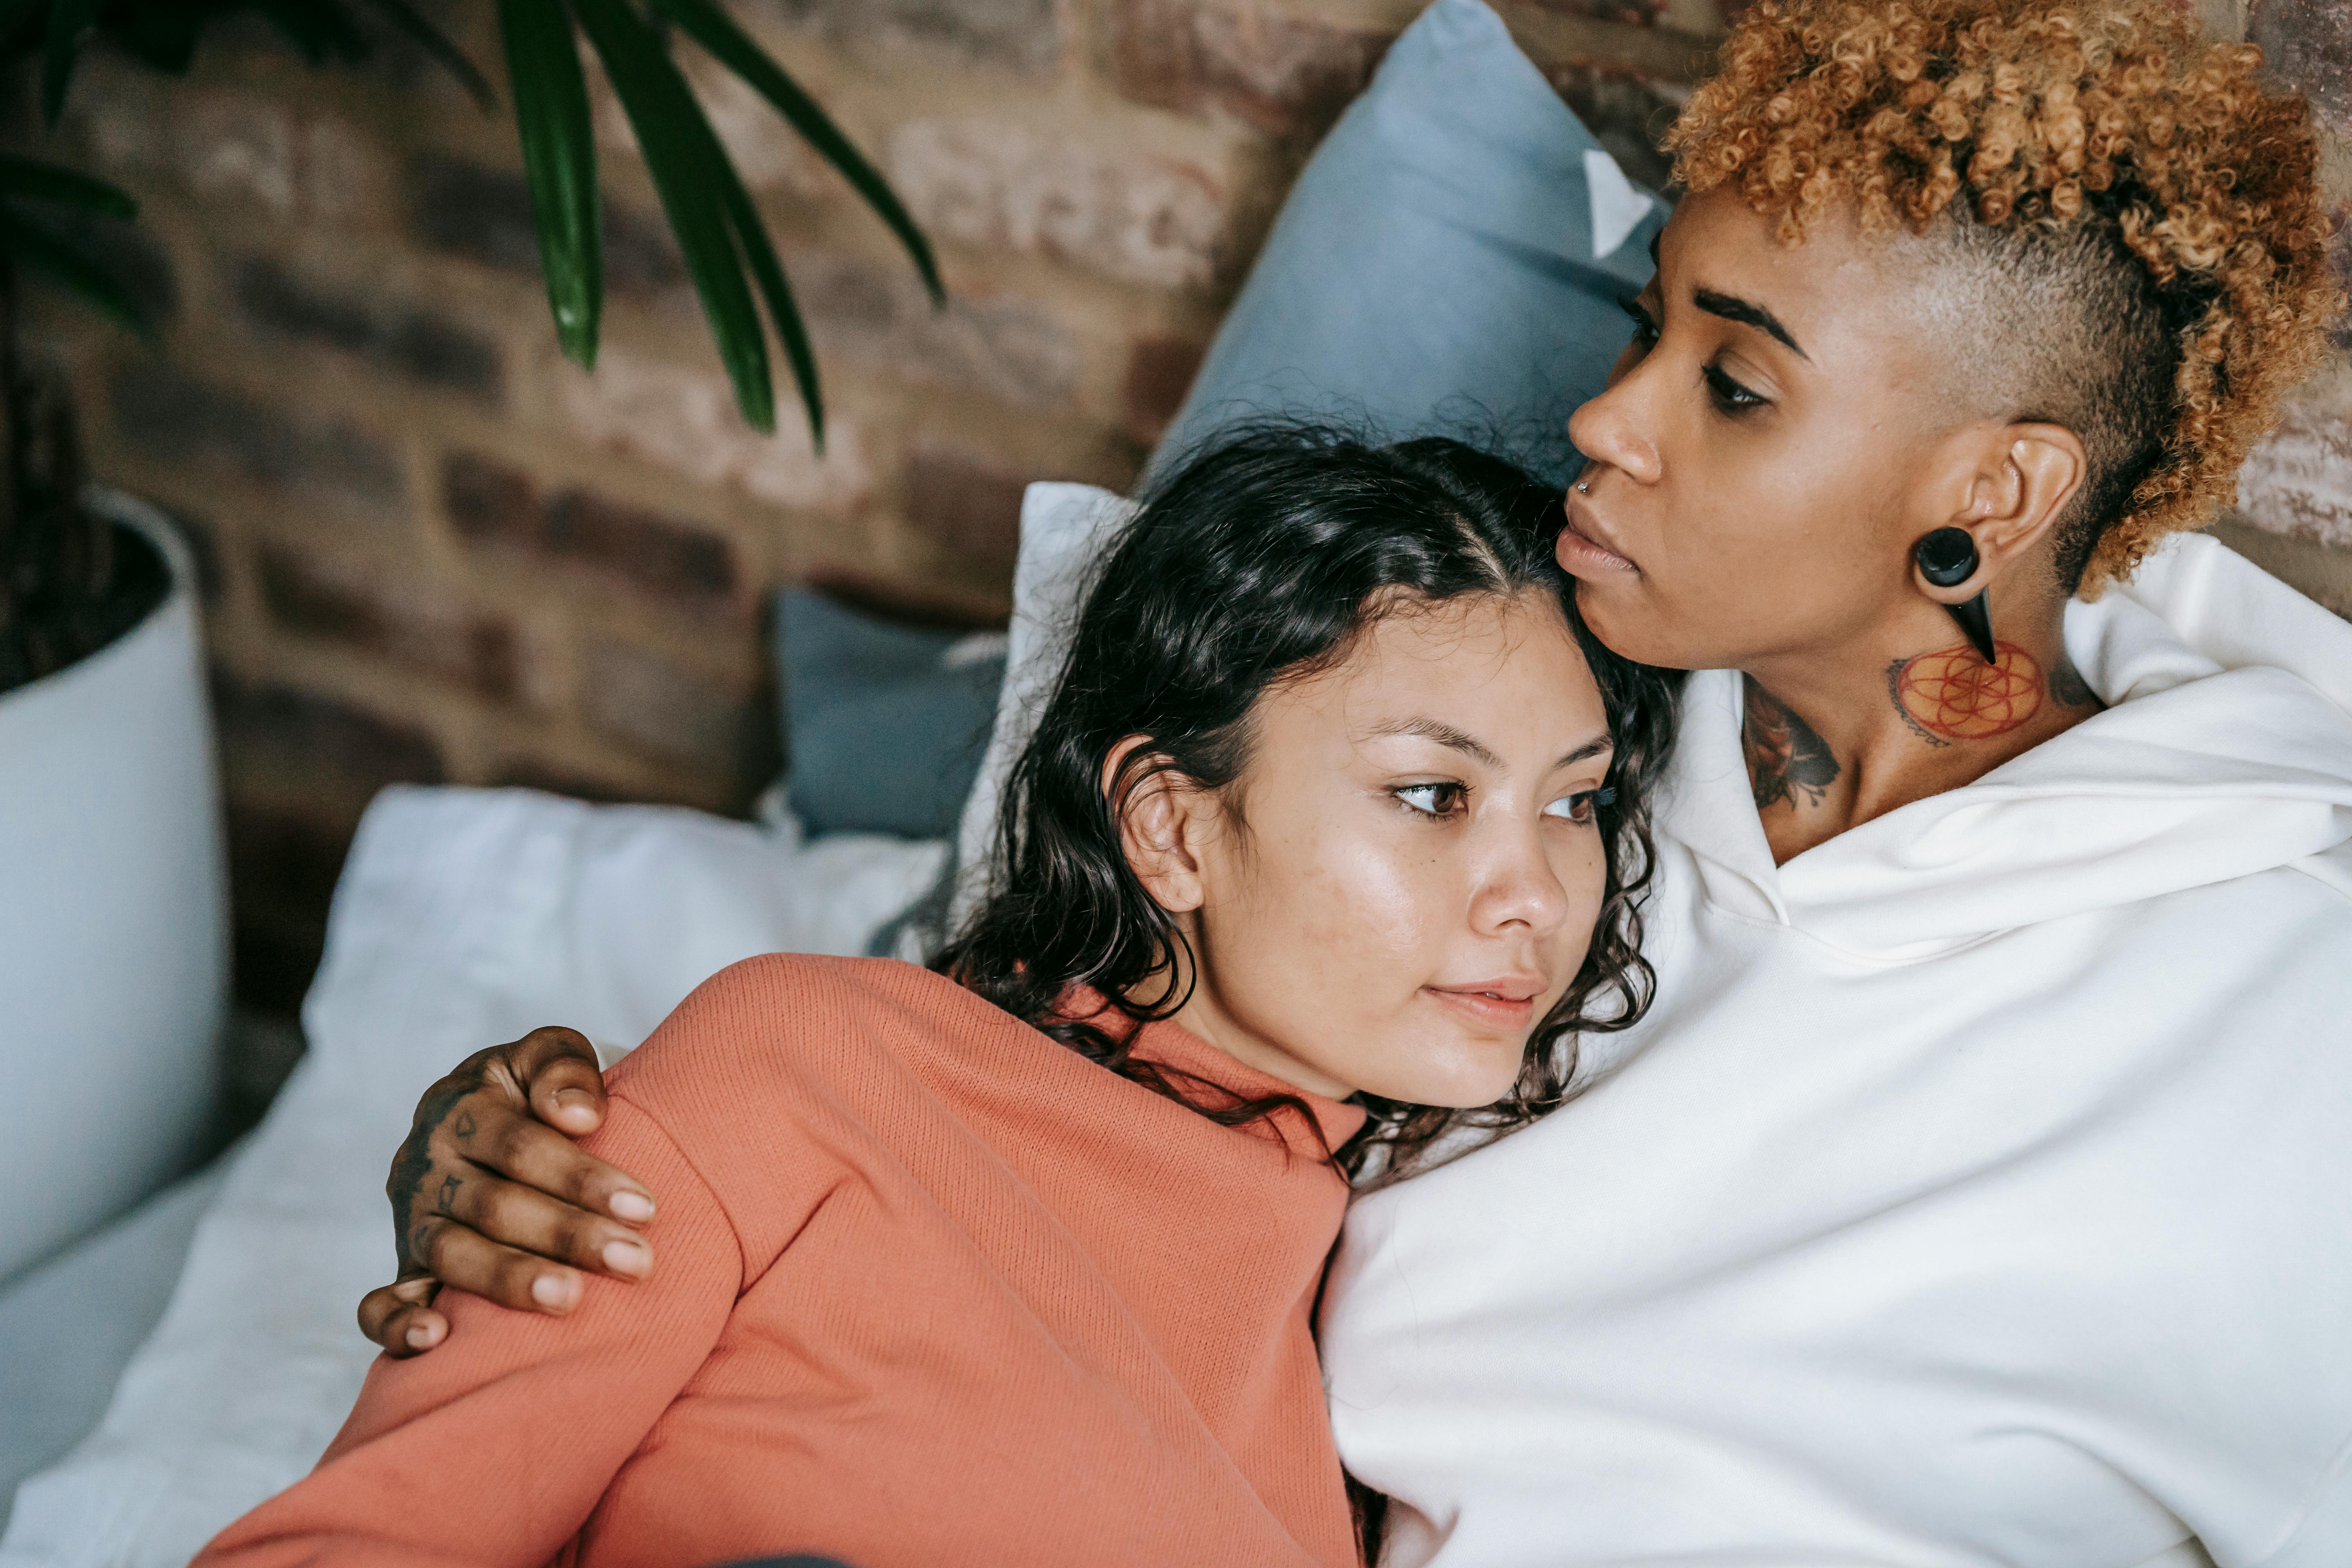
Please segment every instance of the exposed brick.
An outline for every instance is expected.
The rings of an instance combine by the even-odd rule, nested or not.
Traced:
[[[356,355],[415,382],[494,400],[503,388],[504,372],[498,347],[488,339],[438,315],[355,294],[321,288],[300,279],[275,262],[254,258],[236,268],[233,289],[236,302],[249,328],[263,340],[315,343]]]
[[[521,174],[493,170],[441,157],[425,157],[414,165],[410,181],[410,216],[417,234],[429,247],[503,269],[540,278],[541,262],[528,184]],[[667,227],[607,201],[603,207],[603,256],[605,284],[614,294],[644,296],[682,287],[688,279]]]
[[[127,443],[156,462],[206,469],[247,480],[289,487],[346,512],[383,513],[398,508],[404,496],[400,467],[392,450],[381,438],[349,423],[311,421],[195,378],[176,368],[147,361],[122,364],[110,379],[110,402],[116,428]]]
[[[1008,577],[1017,552],[1022,499],[1030,477],[964,450],[931,441],[919,442],[908,458],[903,479],[903,502],[908,521],[916,533],[946,555],[980,570]]]
[[[1118,0],[1110,19],[1112,58],[1118,85],[1127,95],[1141,102],[1189,112],[1214,104],[1273,133],[1287,135],[1316,134],[1327,127],[1369,79],[1392,37],[1311,20],[1274,17],[1196,0]]]
[[[2251,453],[2238,478],[2238,504],[2242,520],[2272,532],[2344,549],[2352,549],[2352,373],[2340,372],[2302,390],[2290,403],[2279,427]]]
[[[1204,357],[1205,346],[1195,341],[1158,336],[1140,339],[1131,348],[1121,390],[1125,428],[1134,439],[1148,444],[1157,440],[1177,414]]]
[[[748,787],[761,760],[777,751],[776,727],[765,696],[681,665],[646,648],[610,637],[592,638],[584,654],[583,716],[599,730],[656,756],[692,765]]]
[[[476,608],[415,573],[395,576],[360,562],[325,557],[273,542],[263,547],[257,559],[264,598],[274,622],[291,632],[341,642],[494,700],[511,700],[519,688],[520,638],[510,622]]]
[[[1659,148],[1688,91],[1674,84],[1660,83],[1604,61],[1566,61],[1554,65],[1547,73],[1554,89],[1632,180],[1660,191],[1671,181],[1672,162]]]
[[[812,574],[805,585],[877,619],[919,629],[963,633],[1005,630],[1009,617],[1003,612],[981,612],[966,600],[945,598],[934,591],[917,588],[850,571],[830,570]]]
[[[1664,0],[1527,0],[1540,8],[1566,15],[1643,26],[1654,25],[1665,11]],[[1746,0],[1726,0],[1727,4],[1743,5]]]
[[[2339,286],[2352,297],[2352,204],[2338,204],[2330,213],[2332,229],[2328,247],[2330,262]],[[2339,351],[2352,355],[2352,311],[2348,311],[2331,325],[2331,341]]]
[[[341,220],[366,211],[379,200],[388,181],[379,154],[355,126],[332,115],[306,115],[257,94],[182,92],[155,134],[163,157],[198,197],[250,201],[278,216]]]
[[[1033,300],[982,296],[966,288],[950,295],[946,307],[935,310],[911,267],[824,253],[803,253],[787,259],[810,331],[822,350],[857,357],[909,382],[980,394],[1026,407],[1062,408],[1072,402],[1081,363],[1078,348],[1050,310]]]
[[[2337,135],[2352,136],[2352,6],[2340,0],[2254,0],[2247,22],[2247,37],[2263,49],[2266,74],[2275,84],[2306,95],[2317,118]]]
[[[1024,72],[1050,70],[1061,49],[1054,0],[766,0],[766,8],[839,42],[888,50],[911,45]]]
[[[592,776],[577,769],[534,756],[511,759],[493,778],[493,786],[533,789],[597,804],[619,804],[647,799],[639,788],[607,778]]]
[[[533,534],[539,526],[539,499],[535,484],[526,474],[478,454],[457,451],[446,460],[442,470],[444,510],[461,533],[473,538],[522,537]]]
[[[733,542],[696,524],[620,503],[583,489],[568,489],[542,500],[528,478],[480,454],[458,451],[444,463],[444,499],[450,520],[460,534],[472,542],[569,569],[584,571],[633,593],[703,610],[735,598],[742,581]]]
[[[940,237],[1052,258],[1124,279],[1174,289],[1201,289],[1215,277],[1226,235],[1223,189],[1217,180],[1199,166],[1147,153],[1106,153],[1077,142],[1051,140],[1014,123],[980,119],[919,120],[900,126],[890,145],[890,177],[909,209]]]
[[[561,374],[562,404],[575,431],[593,443],[669,468],[698,483],[733,485],[761,500],[796,508],[843,510],[856,506],[874,484],[856,425],[837,416],[827,422],[828,447],[822,459],[815,455],[788,383],[780,390],[777,432],[765,437],[745,426],[736,409],[731,386],[720,373],[690,371],[606,347],[593,375],[567,363]]]
[[[329,905],[352,837],[352,822],[233,797],[226,804],[226,819],[234,935],[233,971],[236,996],[244,1005],[283,1016],[297,1012],[322,953]]]
[[[436,784],[445,781],[446,771],[438,746],[429,735],[404,722],[358,709],[321,694],[277,684],[253,684],[216,670],[213,691],[216,725],[231,767],[247,762],[322,782],[331,781],[369,792],[394,782]]]

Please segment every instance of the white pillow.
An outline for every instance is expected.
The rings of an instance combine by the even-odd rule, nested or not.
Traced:
[[[1136,514],[1137,503],[1097,487],[1072,483],[1037,483],[1028,486],[1024,497],[1006,676],[983,765],[961,816],[958,843],[957,883],[948,927],[958,926],[984,892],[1003,789],[1066,660],[1080,601],[1094,566],[1113,536]]]
[[[365,817],[336,891],[325,961],[304,1009],[310,1052],[271,1112],[235,1159],[217,1201],[200,1223],[165,1317],[126,1369],[100,1426],[65,1460],[21,1487],[0,1553],[5,1568],[177,1568],[225,1525],[309,1471],[346,1415],[374,1352],[352,1321],[358,1296],[388,1278],[392,1254],[383,1176],[422,1089],[467,1053],[552,1021],[578,1026],[611,1056],[639,1042],[693,985],[730,962],[775,950],[856,954],[884,919],[937,880],[946,846],[845,836],[803,847],[796,835],[667,807],[594,806],[529,792],[397,788],[381,795]]]

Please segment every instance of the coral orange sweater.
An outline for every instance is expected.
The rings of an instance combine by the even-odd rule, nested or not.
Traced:
[[[1103,1069],[942,978],[898,963],[773,956],[739,963],[705,984],[610,1076],[612,1112],[587,1147],[646,1180],[659,1196],[656,1275],[642,1285],[592,1279],[576,1311],[559,1321],[448,1297],[452,1337],[430,1356],[374,1365],[350,1419],[313,1474],[223,1532],[199,1563],[624,1563],[680,1568],[793,1551],[828,1553],[859,1568],[1084,1564],[1351,1565],[1356,1560],[1339,1465],[1329,1434],[1308,1316],[1348,1194],[1289,1112],[1287,1142],[1263,1124],[1230,1130]],[[1251,1096],[1281,1089],[1173,1025],[1146,1028],[1137,1052]],[[1356,1130],[1360,1110],[1308,1100],[1333,1144]]]

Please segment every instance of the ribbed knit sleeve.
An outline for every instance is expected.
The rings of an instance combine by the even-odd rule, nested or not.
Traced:
[[[441,1298],[452,1330],[443,1347],[412,1361],[378,1360],[351,1416],[312,1475],[231,1526],[196,1561],[209,1568],[303,1564],[545,1564],[579,1531],[608,1486],[711,1351],[732,1309],[741,1279],[740,1253],[730,1225],[709,1189],[652,1116],[625,1098],[614,1099],[605,1126],[586,1143],[592,1152],[636,1174],[659,1194],[660,1213],[646,1230],[659,1260],[652,1279],[635,1285],[590,1277],[581,1304],[563,1320],[511,1310],[453,1291]]]

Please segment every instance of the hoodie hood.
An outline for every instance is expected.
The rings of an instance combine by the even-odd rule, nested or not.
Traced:
[[[1775,867],[1749,794],[1740,746],[1740,676],[1726,670],[1694,675],[1686,693],[1678,758],[1659,813],[1662,832],[1692,853],[1707,899],[1733,914],[1792,926],[1837,948],[1889,960],[1923,958],[2008,930],[2294,865],[2352,889],[2341,847],[2352,840],[2352,627],[2209,538],[2178,537],[2096,604],[2071,603],[2064,627],[2070,656],[2108,709],[1968,785],[1895,810]]]

